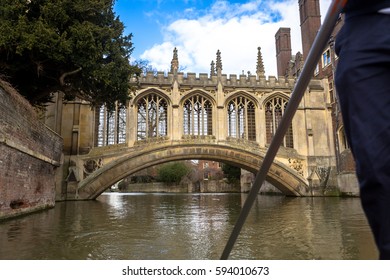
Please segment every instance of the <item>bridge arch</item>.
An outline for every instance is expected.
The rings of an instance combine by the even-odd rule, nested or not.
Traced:
[[[145,149],[136,150],[130,149],[122,156],[110,162],[99,169],[92,173],[78,184],[78,190],[76,195],[76,199],[83,200],[95,199],[103,192],[112,185],[124,178],[136,172],[149,167],[167,162],[180,160],[199,159],[218,161],[228,163],[250,171],[256,173],[263,160],[264,156],[263,152],[244,151],[244,150],[223,145],[211,144],[179,144],[171,145],[161,146],[144,150]],[[275,161],[271,167],[266,179],[286,195],[291,196],[303,196],[307,194],[308,186],[307,181],[300,176],[296,171],[279,162]]]

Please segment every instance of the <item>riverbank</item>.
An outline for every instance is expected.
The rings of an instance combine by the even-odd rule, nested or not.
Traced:
[[[37,114],[32,106],[8,84],[0,79],[0,192],[0,220],[25,214],[49,208],[54,207],[55,203],[55,183],[56,169],[61,165],[62,145],[62,137],[45,126],[39,119]]]

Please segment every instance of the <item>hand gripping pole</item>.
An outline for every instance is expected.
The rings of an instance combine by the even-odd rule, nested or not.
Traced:
[[[299,104],[312,77],[316,66],[320,58],[322,53],[325,48],[340,14],[342,9],[348,0],[333,0],[331,4],[321,27],[314,41],[300,75],[294,88],[282,119],[267,151],[260,169],[256,176],[252,187],[245,202],[235,225],[229,239],[221,256],[221,260],[227,260],[244,223],[256,198],[276,155]]]

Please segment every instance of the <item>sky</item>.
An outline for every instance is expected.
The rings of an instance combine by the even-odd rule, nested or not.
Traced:
[[[223,74],[229,74],[256,73],[257,48],[261,47],[266,76],[277,76],[276,63],[275,34],[280,27],[291,27],[292,53],[302,52],[299,16],[298,0],[249,0],[245,1],[205,0],[117,0],[114,7],[114,11],[125,25],[125,35],[133,34],[132,40],[134,47],[131,60],[146,60],[155,70],[169,72],[174,47],[178,50],[180,70],[186,73],[210,73],[210,66],[212,59],[215,63],[217,50],[221,51]],[[330,4],[331,0],[320,0],[321,14],[323,19]]]

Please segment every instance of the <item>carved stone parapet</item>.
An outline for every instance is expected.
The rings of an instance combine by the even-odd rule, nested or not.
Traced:
[[[96,147],[92,148],[88,154],[89,157],[100,156],[106,154],[108,154],[112,152],[116,152],[121,149],[125,149],[127,148],[127,144],[125,143],[120,143],[122,144],[117,144],[104,146]]]
[[[193,142],[200,143],[198,142],[207,143],[214,143],[216,139],[217,138],[213,135],[183,135],[182,138],[181,142],[189,142],[189,143]]]
[[[134,146],[140,146],[154,144],[160,144],[165,142],[170,139],[169,138],[168,136],[163,136],[159,137],[149,138],[143,140],[139,140],[134,143]]]

